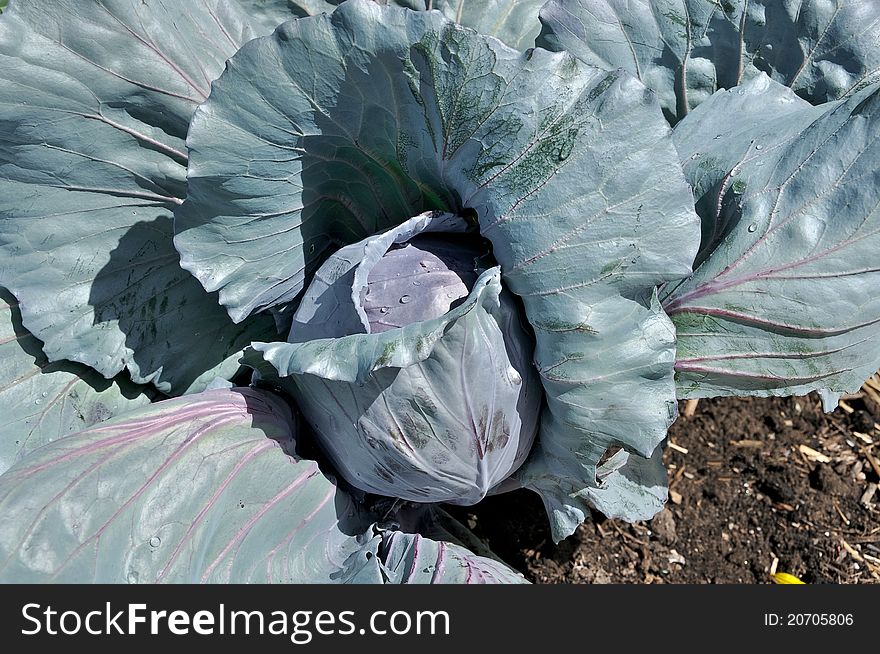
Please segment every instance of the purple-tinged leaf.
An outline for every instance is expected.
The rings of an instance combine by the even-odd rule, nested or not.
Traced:
[[[79,583],[367,583],[436,582],[475,583],[491,578],[503,581],[518,581],[518,575],[501,563],[478,558],[462,547],[385,531],[312,462],[292,456],[295,422],[288,405],[275,394],[249,389],[211,391],[157,403],[36,449],[0,477],[0,580],[4,583],[64,582]],[[425,551],[449,552],[448,573],[433,578],[408,574],[411,560],[423,561]],[[473,574],[460,574],[461,566],[473,568]]]
[[[151,398],[158,395],[152,387],[135,385],[123,377],[108,381],[94,371],[80,364],[62,361],[53,363],[48,362],[42,351],[42,344],[22,327],[17,302],[11,293],[0,287],[0,408],[0,473],[9,468],[17,459],[48,442],[149,403]]]
[[[362,305],[370,326],[370,333],[377,333],[440,317],[466,299],[478,278],[477,263],[489,250],[474,242],[474,236],[424,235],[414,236],[402,245],[389,250],[370,270]]]
[[[56,441],[26,457],[0,477],[0,578],[5,582],[151,583],[156,582],[381,582],[376,555],[380,541],[349,498],[319,471],[316,463],[292,457],[294,422],[289,408],[275,396],[248,388],[234,391],[217,390],[161,402],[88,430]]]
[[[677,377],[680,397],[727,395],[789,395],[824,389],[839,392],[855,391],[880,365],[880,90],[875,84],[841,101],[815,107],[763,75],[735,89],[718,92],[686,118],[674,132],[688,178],[694,186],[704,227],[703,249],[694,276],[666,291],[665,306],[678,332]]]
[[[389,583],[402,584],[520,584],[528,583],[523,576],[496,560],[476,555],[463,547],[452,543],[430,540],[415,534],[410,534],[397,531],[385,534],[381,548],[383,571]]]

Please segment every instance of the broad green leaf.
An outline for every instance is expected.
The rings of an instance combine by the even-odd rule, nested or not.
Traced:
[[[189,583],[397,583],[513,581],[517,574],[498,562],[477,557],[460,547],[414,537],[399,537],[372,524],[371,518],[312,463],[293,456],[295,422],[289,408],[279,397],[261,390],[217,390],[161,402],[50,444],[33,452],[0,477],[0,578],[1,582],[130,583],[182,582]],[[438,552],[436,576],[415,578],[400,566],[415,559],[425,562],[425,548]]]
[[[15,2],[0,20],[0,282],[19,298],[24,326],[42,341],[49,361],[73,360],[88,365],[109,379],[126,369],[138,383],[152,382],[162,391],[175,394],[191,389],[198,378],[257,338],[269,338],[274,328],[268,318],[233,326],[219,306],[181,266],[172,242],[172,213],[185,194],[186,155],[184,140],[194,107],[207,97],[212,79],[221,73],[225,60],[252,34],[246,18],[234,3],[206,0],[198,3],[128,0],[32,0]]]
[[[699,200],[697,206],[704,222],[704,245],[694,277],[668,289],[664,303],[676,326],[679,340],[676,368],[680,397],[805,394],[811,390],[855,391],[880,365],[880,184],[880,87],[875,85],[841,101],[815,107],[763,75],[735,89],[718,92],[677,126],[674,137]]]
[[[537,49],[523,54],[449,21],[438,12],[413,12],[352,0],[329,15],[288,22],[270,37],[252,40],[237,53],[194,118],[190,134],[189,194],[177,215],[175,240],[184,263],[239,321],[256,310],[292,303],[302,290],[306,276],[334,250],[431,209],[477,213],[482,234],[491,241],[507,287],[521,297],[537,340],[535,359],[547,399],[538,451],[524,470],[522,482],[572,510],[553,512],[556,538],[572,532],[589,504],[577,495],[587,487],[612,496],[620,490],[612,475],[600,487],[595,470],[606,449],[619,444],[637,456],[650,457],[674,415],[674,328],[653,296],[656,285],[688,275],[698,244],[698,223],[667,124],[652,93],[626,71],[607,73],[582,64],[569,55]]]
[[[7,290],[0,288],[0,404],[3,416],[0,422],[0,473],[6,470],[20,457],[52,440],[87,427],[148,403],[155,394],[149,387],[137,386],[121,378],[109,381],[81,364],[61,361],[53,363],[47,361],[42,351],[42,344],[22,327],[16,299]]]
[[[668,119],[674,124],[718,89],[731,88],[763,72],[815,105],[837,99],[880,76],[880,4],[874,0],[550,0],[540,12],[545,28],[537,43],[552,49],[565,49],[587,63],[609,69],[624,67],[657,93]]]

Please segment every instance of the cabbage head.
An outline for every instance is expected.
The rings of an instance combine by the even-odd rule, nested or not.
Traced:
[[[538,425],[543,391],[532,364],[533,338],[524,326],[518,299],[502,288],[499,266],[486,267],[488,248],[461,217],[428,212],[383,233],[337,250],[318,270],[297,309],[287,342],[253,345],[277,369],[312,428],[319,443],[341,475],[360,490],[412,501],[474,504],[517,469],[529,453]]]

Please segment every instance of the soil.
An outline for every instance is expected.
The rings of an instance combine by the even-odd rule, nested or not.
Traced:
[[[834,412],[825,414],[816,395],[797,398],[722,398],[699,401],[692,416],[681,416],[670,431],[665,457],[670,479],[670,502],[652,521],[629,524],[595,514],[570,537],[558,544],[552,543],[543,506],[535,494],[523,490],[497,496],[455,513],[497,554],[535,583],[772,583],[774,572],[790,573],[806,583],[877,583],[880,579],[880,464],[880,405],[861,392],[847,398]]]

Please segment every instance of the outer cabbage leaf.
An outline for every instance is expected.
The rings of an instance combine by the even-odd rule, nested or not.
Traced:
[[[276,3],[283,2],[287,5],[288,11],[292,13],[294,17],[304,17],[316,15],[322,13],[331,13],[343,0],[276,0]]]
[[[698,209],[704,221],[704,247],[694,276],[668,291],[664,303],[678,330],[677,378],[680,397],[702,397],[718,395],[788,395],[823,389],[839,392],[855,391],[880,365],[880,209],[880,88],[876,85],[839,102],[813,107],[764,75],[730,91],[719,92],[678,125],[674,137],[698,197]],[[836,407],[834,395],[826,392],[826,407]]]
[[[215,391],[162,402],[76,435],[60,439],[30,455],[0,477],[0,506],[6,518],[0,526],[1,577],[4,582],[76,582],[80,583],[381,581],[376,556],[379,540],[361,519],[351,501],[320,473],[315,463],[291,458],[293,419],[285,403],[268,393],[241,389],[234,391]]]
[[[657,92],[668,119],[674,123],[718,89],[733,87],[763,72],[814,104],[835,100],[880,75],[880,43],[876,37],[880,26],[880,5],[874,0],[550,0],[540,12],[545,28],[537,43],[549,48],[567,50],[585,62],[605,68],[625,68]]]
[[[281,23],[299,16],[326,11],[331,11],[334,7],[323,0],[313,0],[304,2],[295,0],[236,0],[250,18],[256,29],[261,34],[269,34]]]
[[[305,274],[341,244],[354,242],[428,209],[476,210],[482,234],[491,241],[507,287],[521,297],[537,340],[535,359],[547,397],[538,451],[523,472],[522,483],[538,490],[553,507],[554,537],[572,533],[589,504],[577,494],[589,487],[609,497],[623,491],[612,474],[599,486],[595,466],[609,446],[622,445],[635,455],[650,457],[674,416],[674,328],[652,296],[655,285],[687,275],[698,245],[697,217],[666,124],[653,94],[626,72],[603,73],[567,55],[537,49],[523,54],[448,21],[439,12],[409,12],[353,0],[331,14],[287,23],[272,36],[250,42],[237,53],[194,118],[188,142],[191,152],[189,196],[178,214],[176,240],[184,264],[240,319],[257,309],[285,304],[301,293]]]
[[[483,272],[463,303],[437,318],[415,322],[396,329],[372,333],[362,302],[371,270],[395,242],[402,243],[429,231],[464,230],[468,224],[449,214],[423,214],[386,233],[340,249],[320,269],[297,310],[288,343],[258,343],[253,346],[272,367],[267,373],[279,376],[316,432],[317,440],[343,478],[361,490],[418,502],[476,503],[522,464],[534,440],[542,400],[541,387],[531,363],[532,341],[521,325],[517,301],[502,291],[498,267]]]
[[[32,453],[0,477],[0,508],[5,518],[0,527],[0,578],[3,582],[144,583],[157,582],[222,583],[255,582],[375,583],[430,580],[408,578],[397,559],[379,560],[384,539],[396,544],[399,539],[373,526],[367,516],[312,463],[292,456],[294,421],[287,405],[271,393],[247,389],[213,391],[161,402],[80,433],[56,441]],[[464,581],[467,565],[486,572],[481,578],[515,579],[515,573],[495,561],[484,561],[460,548],[451,547],[453,561],[432,581]],[[402,562],[421,557],[418,544],[444,552],[448,545],[422,540],[393,548]]]
[[[484,557],[477,556],[463,547],[452,543],[427,539],[415,534],[394,531],[386,534],[382,546],[383,571],[389,583],[408,584],[522,584],[527,583],[523,576],[500,562]]]
[[[546,0],[420,0],[412,4],[440,10],[446,17],[455,22],[474,29],[483,34],[494,36],[515,49],[524,50],[535,46],[535,40],[541,31],[541,24],[538,19],[539,10]]]
[[[345,0],[276,0],[276,2],[286,2],[289,11],[298,17],[304,17],[313,16],[322,13],[330,13]],[[378,4],[387,5],[395,5],[416,10],[425,10],[431,8],[432,0],[372,0]],[[438,8],[436,0],[433,2],[434,8]]]
[[[109,381],[82,365],[69,362],[48,363],[42,351],[42,344],[22,327],[15,297],[0,287],[0,404],[3,408],[3,417],[0,423],[0,473],[9,468],[18,458],[50,441],[108,419],[113,416],[149,403],[155,392],[148,387],[135,385],[122,378]]]
[[[416,10],[439,10],[449,19],[484,34],[494,36],[515,49],[526,49],[534,46],[536,38],[541,30],[538,13],[545,0],[373,0],[379,4],[395,5]],[[239,0],[249,11],[250,15],[265,16],[264,24],[276,21],[272,27],[294,16],[303,17],[332,12],[343,0]]]
[[[126,369],[137,383],[153,382],[160,390],[175,394],[190,389],[200,376],[256,338],[267,338],[272,332],[271,321],[262,318],[241,326],[232,325],[218,305],[180,265],[173,243],[172,211],[185,195],[185,137],[192,111],[205,97],[228,56],[253,34],[236,3],[207,0],[198,3],[128,0],[31,0],[13,3],[0,20],[0,281],[18,297],[24,326],[41,340],[49,361],[74,360],[92,367],[109,379]]]

